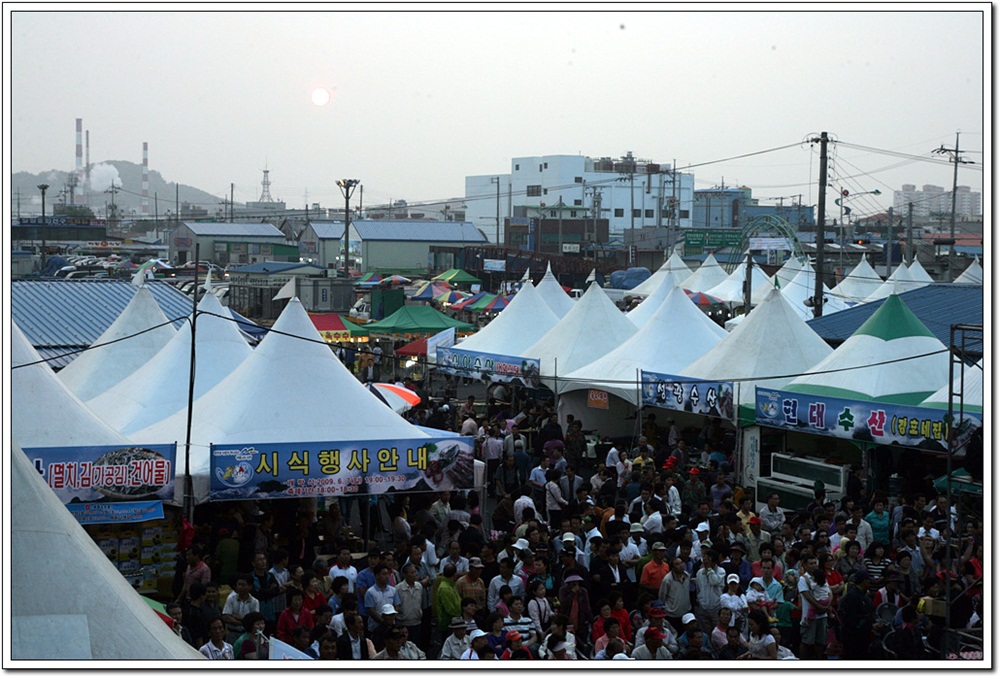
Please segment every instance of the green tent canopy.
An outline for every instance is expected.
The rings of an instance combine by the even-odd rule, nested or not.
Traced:
[[[450,269],[432,278],[432,280],[443,280],[453,284],[481,284],[481,280],[466,272],[460,269]]]
[[[470,333],[476,328],[471,324],[456,320],[429,306],[404,306],[385,319],[364,325],[371,335],[382,334],[402,335],[406,337],[415,337],[428,334],[434,334],[454,326],[458,333]]]

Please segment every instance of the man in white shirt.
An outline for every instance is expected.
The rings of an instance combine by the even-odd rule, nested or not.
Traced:
[[[639,523],[634,523],[630,525],[629,536],[625,541],[619,554],[620,560],[626,567],[627,576],[631,582],[635,583],[638,579],[636,568],[639,560],[647,554],[648,550],[646,541],[643,538],[644,531],[643,526]]]
[[[651,541],[658,540],[657,538],[663,531],[663,524],[661,510],[663,503],[659,499],[654,498],[645,505],[646,514],[640,521],[643,527],[646,539]]]
[[[252,585],[249,575],[239,574],[236,579],[236,587],[228,596],[223,608],[222,618],[228,628],[227,641],[231,635],[234,642],[244,630],[242,623],[243,617],[247,614],[253,612],[259,612],[259,601],[251,595]]]
[[[666,479],[666,484],[667,488],[666,495],[666,502],[669,514],[675,517],[680,517],[682,510],[682,503],[680,493],[675,484],[676,477],[672,475],[668,475]]]
[[[355,589],[355,581],[358,574],[358,570],[352,563],[351,551],[349,547],[342,547],[339,551],[337,559],[334,565],[330,568],[329,573],[332,580],[339,576],[344,576],[348,581],[348,593],[354,593]]]
[[[762,519],[762,529],[771,534],[780,534],[785,520],[785,515],[783,511],[778,508],[780,497],[776,492],[772,492],[767,498],[766,505],[761,509],[759,517]]]

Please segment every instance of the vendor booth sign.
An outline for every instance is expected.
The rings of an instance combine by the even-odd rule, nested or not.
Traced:
[[[355,495],[360,493],[379,494],[394,491],[450,491],[474,488],[474,439],[470,437],[432,437],[417,439],[372,440],[339,442],[230,444],[211,446],[211,482],[210,497],[211,501]]]
[[[758,388],[756,390],[756,422],[760,425],[879,444],[898,444],[932,450],[946,451],[950,432],[946,410],[813,395],[786,391]],[[982,415],[965,413],[955,428],[955,447],[961,447],[975,430],[982,426]]]
[[[466,350],[459,348],[437,348],[437,368],[448,374],[456,374],[479,379],[486,377],[493,381],[509,382],[518,379],[527,387],[532,388],[537,387],[540,370],[540,360]]]
[[[661,408],[728,419],[732,420],[735,415],[733,382],[721,382],[705,381],[679,376],[640,371],[641,397],[643,406],[653,406]]]
[[[50,487],[81,523],[88,524],[140,522],[161,518],[163,514],[161,500],[173,500],[174,493],[176,444],[127,447],[115,446],[43,447],[25,448],[25,453]]]

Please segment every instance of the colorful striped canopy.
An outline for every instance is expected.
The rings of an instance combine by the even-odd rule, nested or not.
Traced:
[[[466,307],[467,310],[471,310],[479,312],[499,312],[505,308],[511,301],[511,297],[507,297],[500,295],[494,295],[490,294],[477,302]]]
[[[462,292],[454,290],[449,290],[433,298],[435,302],[443,304],[453,304],[459,301],[461,301],[467,298],[466,294]]]
[[[705,293],[701,292],[684,289],[684,291],[695,304],[701,306],[707,306],[720,304],[724,302],[723,300]]]
[[[473,304],[478,302],[486,297],[493,297],[494,295],[484,291],[482,291],[453,304],[452,307],[453,310],[467,310]]]
[[[325,314],[308,314],[311,320],[325,341],[330,342],[337,342],[364,339],[368,336],[368,330],[347,320],[337,313],[327,313]]]
[[[446,282],[441,281],[437,282],[426,282],[419,287],[410,298],[413,300],[423,300],[430,301],[451,289],[451,285]]]
[[[379,284],[383,279],[379,274],[372,272],[363,274],[357,281],[357,284],[364,285],[372,285]]]

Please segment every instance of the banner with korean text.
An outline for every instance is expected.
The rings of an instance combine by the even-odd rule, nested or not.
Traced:
[[[732,382],[713,382],[672,375],[641,371],[640,376],[642,405],[716,417],[733,420],[735,415],[734,387]]]
[[[142,522],[163,517],[161,500],[174,500],[176,444],[127,447],[115,446],[44,447],[24,448],[25,453],[50,487],[82,524]]]
[[[445,373],[456,374],[479,379],[486,377],[493,381],[508,382],[519,379],[526,387],[533,388],[537,387],[540,371],[540,360],[536,359],[488,353],[461,349],[459,346],[451,348],[437,348],[437,368]]]
[[[949,425],[946,410],[806,394],[786,391],[756,388],[755,421],[760,425],[878,444],[898,444],[932,450],[946,451],[951,430],[954,426],[953,439],[956,448],[962,447],[974,431],[982,425],[982,414],[967,413],[953,426]]]
[[[470,437],[430,437],[426,438],[335,442],[283,443],[259,443],[212,445],[210,452],[210,501],[355,495],[360,493],[381,494],[390,491],[448,491],[474,488],[474,439]]]

